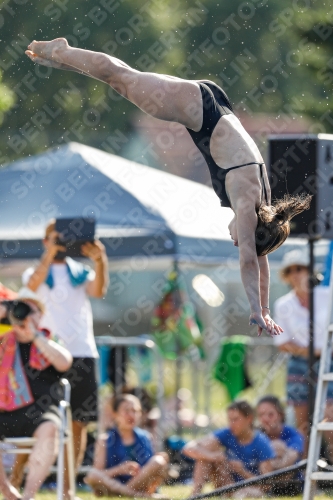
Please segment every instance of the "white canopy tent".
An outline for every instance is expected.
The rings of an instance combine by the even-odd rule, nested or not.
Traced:
[[[97,219],[97,235],[106,243],[108,254],[111,258],[123,258],[141,253],[150,257],[173,256],[182,260],[199,260],[203,262],[220,262],[223,257],[237,256],[237,250],[233,248],[228,231],[228,225],[233,215],[230,209],[220,207],[219,200],[211,188],[119,157],[78,143],[71,143],[38,155],[17,161],[0,170],[0,252],[1,257],[18,258],[37,258],[41,252],[41,241],[47,221],[52,217],[93,216]]]
[[[39,257],[42,251],[41,242],[46,224],[51,217],[94,216],[97,221],[97,234],[106,244],[109,258],[122,259],[141,254],[151,258],[169,256],[181,261],[207,263],[220,263],[228,259],[238,259],[238,249],[234,248],[229,236],[228,225],[233,216],[232,209],[221,207],[218,198],[212,188],[125,159],[75,142],[46,151],[41,154],[14,162],[0,169],[0,258],[23,259]],[[293,240],[272,255],[273,260],[280,261],[282,254],[292,246],[300,244]]]

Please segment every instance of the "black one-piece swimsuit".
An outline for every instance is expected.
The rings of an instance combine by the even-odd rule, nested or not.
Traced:
[[[187,128],[195,144],[202,154],[209,168],[213,187],[221,202],[221,206],[232,208],[226,191],[225,184],[226,176],[229,171],[249,165],[254,164],[259,165],[263,194],[263,198],[268,204],[268,197],[263,175],[263,163],[256,162],[252,162],[236,166],[226,169],[219,167],[215,162],[210,153],[210,142],[213,131],[220,118],[225,115],[233,114],[232,106],[228,97],[224,91],[217,85],[209,81],[201,81],[196,83],[198,83],[202,94],[203,110],[203,120],[201,129],[197,132]]]

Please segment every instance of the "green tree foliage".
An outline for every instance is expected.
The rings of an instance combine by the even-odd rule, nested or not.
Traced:
[[[9,87],[2,83],[2,72],[0,72],[0,125],[3,122],[5,113],[10,110],[10,108],[14,105],[15,101],[15,94]]]
[[[0,65],[4,72],[5,80],[17,95],[16,105],[7,113],[5,123],[8,134],[2,138],[0,146],[1,156],[12,158],[28,155],[68,141],[76,141],[102,147],[118,153],[121,146],[131,138],[128,132],[133,107],[105,85],[74,73],[70,73],[33,65],[23,52],[32,39],[47,40],[65,35],[71,45],[83,48],[118,53],[121,45],[123,54],[130,64],[135,64],[136,58],[152,44],[156,36],[153,27],[147,22],[144,28],[137,28],[128,26],[137,9],[134,4],[123,0],[103,0],[96,2],[77,0],[68,0],[29,2],[22,0],[10,0],[2,10],[2,39]]]
[[[333,107],[332,85],[333,83],[333,10],[332,5],[325,1],[321,0],[312,3],[313,8],[297,14],[295,21],[295,33],[299,39],[299,50],[298,55],[307,72],[307,80],[311,86],[307,88],[304,97],[304,112],[315,120],[313,130],[317,132],[333,132],[333,114],[331,111]]]
[[[7,85],[16,95],[16,105],[6,113],[4,124],[7,132],[0,140],[0,157],[11,159],[35,153],[64,142],[79,141],[120,155],[133,136],[130,121],[136,108],[106,85],[80,75],[33,65],[23,52],[32,39],[47,40],[64,35],[72,46],[105,52],[121,59],[138,70],[165,73],[184,78],[214,80],[227,91],[236,109],[252,114],[259,112],[290,115],[302,112],[304,108],[298,90],[304,88],[305,95],[311,95],[315,84],[308,79],[309,70],[300,60],[299,34],[295,33],[296,20],[300,14],[299,4],[304,5],[303,14],[312,16],[306,0],[281,0],[277,1],[259,0],[228,2],[224,0],[99,0],[95,2],[83,0],[40,0],[34,3],[23,0],[7,0],[0,14],[1,40],[0,67]]]

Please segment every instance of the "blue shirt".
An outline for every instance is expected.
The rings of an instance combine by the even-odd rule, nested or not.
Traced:
[[[145,465],[154,454],[148,432],[136,427],[133,432],[134,432],[135,442],[129,446],[124,445],[121,439],[118,429],[114,428],[107,431],[108,435],[106,442],[106,462],[105,467],[110,468],[126,461],[135,461],[141,466]],[[127,475],[116,476],[116,478],[124,483],[131,479],[131,476]]]
[[[283,428],[280,437],[281,440],[284,441],[288,448],[291,448],[295,450],[301,455],[303,454],[304,450],[304,438],[295,428],[288,426],[283,426]]]
[[[228,428],[215,431],[214,435],[225,449],[226,451],[226,456],[228,460],[236,460],[241,461],[247,470],[253,474],[260,475],[259,466],[261,462],[274,458],[275,454],[268,438],[262,433],[258,431],[254,431],[254,437],[251,443],[244,445],[239,443],[237,439]]]

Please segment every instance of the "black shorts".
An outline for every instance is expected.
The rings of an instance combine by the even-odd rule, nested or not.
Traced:
[[[98,391],[96,375],[96,363],[94,358],[73,358],[73,363],[71,368],[63,374],[63,377],[67,379],[71,386],[71,405],[73,421],[85,422],[86,423],[98,420]]]
[[[43,422],[50,421],[56,424],[59,429],[61,422],[58,407],[53,405],[43,410],[34,403],[14,411],[6,412],[0,412],[0,440],[6,437],[32,437],[35,431]]]

